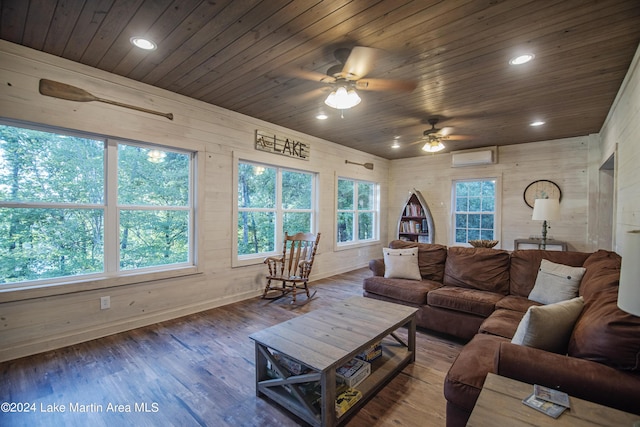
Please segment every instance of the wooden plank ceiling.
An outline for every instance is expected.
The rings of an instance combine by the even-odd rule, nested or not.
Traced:
[[[599,133],[640,41],[640,2],[636,0],[445,0],[381,0],[209,0],[3,0],[0,12],[0,38],[127,77],[389,159],[430,155],[421,150],[423,130],[429,129],[428,118],[438,117],[447,151],[492,145],[504,145]],[[342,113],[322,103],[333,86],[320,81],[330,67],[339,63],[334,56],[336,48],[356,46],[375,47],[383,52],[366,78],[414,81],[418,86],[411,92],[358,90],[362,103]],[[130,45],[130,37],[143,35],[159,44],[155,51],[143,51]],[[534,61],[518,67],[507,64],[510,58],[521,52],[535,53]],[[530,128],[529,123],[538,118],[547,122],[544,126]],[[314,118],[321,109],[330,116],[325,121]],[[400,148],[390,148],[397,135]]]

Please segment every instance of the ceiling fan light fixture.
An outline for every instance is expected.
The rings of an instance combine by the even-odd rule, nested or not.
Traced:
[[[442,143],[440,138],[439,138],[435,136],[429,135],[429,139],[422,148],[422,150],[428,152],[433,153],[438,152],[444,149],[445,147]]]
[[[342,86],[335,91],[332,91],[329,95],[325,101],[325,104],[333,108],[343,110],[352,108],[358,105],[361,101],[361,99],[355,91],[356,90],[351,89],[347,91],[346,87]]]

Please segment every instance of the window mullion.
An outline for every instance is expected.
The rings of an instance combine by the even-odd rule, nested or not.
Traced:
[[[358,182],[353,180],[353,192],[354,196],[353,205],[353,241],[359,241],[359,207],[358,202],[359,198],[358,191]]]
[[[106,195],[105,218],[104,243],[105,247],[105,272],[110,273],[118,271],[119,249],[119,228],[118,224],[119,210],[117,198],[118,192],[118,144],[114,141],[108,139],[107,144],[106,166],[105,189]]]
[[[276,190],[275,207],[275,217],[276,224],[274,228],[275,235],[274,242],[274,248],[277,252],[282,245],[284,235],[284,218],[282,202],[283,172],[281,168],[277,168],[276,179],[276,185],[275,192]]]

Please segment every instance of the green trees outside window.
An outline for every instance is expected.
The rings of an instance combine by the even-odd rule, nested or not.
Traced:
[[[378,209],[376,193],[376,184],[370,182],[358,181],[340,178],[338,180],[337,203],[337,243],[351,243],[376,239],[377,234],[377,215]]]
[[[238,162],[238,183],[237,196],[238,206],[237,229],[237,254],[241,257],[250,257],[279,251],[281,239],[285,232],[292,234],[299,232],[313,232],[315,185],[315,174],[245,162]]]
[[[12,283],[90,274],[110,273],[147,267],[190,262],[192,218],[191,187],[191,154],[165,151],[88,136],[82,137],[0,124],[0,283]],[[159,154],[155,159],[149,156],[151,150]],[[109,240],[104,236],[119,236]]]
[[[470,240],[493,240],[495,235],[496,197],[496,180],[474,180],[472,181],[456,181],[454,184],[455,216],[455,243],[466,243]]]

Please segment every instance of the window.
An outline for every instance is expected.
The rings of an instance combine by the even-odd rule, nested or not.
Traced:
[[[377,190],[377,185],[373,183],[340,178],[338,179],[337,204],[337,244],[354,243],[373,240],[377,238],[378,232],[378,225],[377,221],[378,213]]]
[[[293,234],[300,232],[314,232],[315,174],[254,163],[238,161],[237,212],[237,254],[239,259],[261,258],[266,254],[274,253],[280,251],[284,233]]]
[[[466,243],[470,240],[476,240],[481,239],[488,240],[492,240],[496,239],[496,193],[496,179],[489,179],[485,180],[474,180],[454,181],[453,189],[454,211],[454,243]]]
[[[80,136],[17,127],[0,124],[0,284],[36,281],[54,283],[64,277],[84,275],[116,275],[120,272],[193,264],[192,154],[89,136]]]

